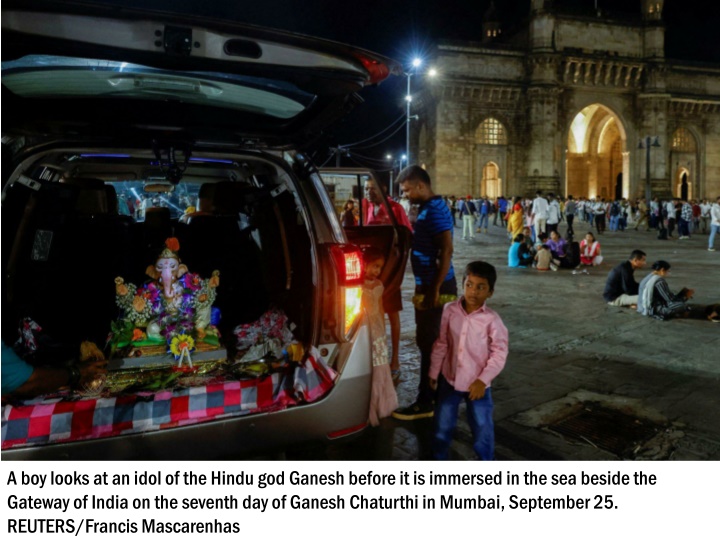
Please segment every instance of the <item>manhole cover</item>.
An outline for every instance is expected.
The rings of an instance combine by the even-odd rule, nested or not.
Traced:
[[[633,452],[633,450],[655,436],[662,427],[661,425],[593,403],[585,403],[579,412],[547,425],[549,429],[562,435],[583,441],[622,457]]]

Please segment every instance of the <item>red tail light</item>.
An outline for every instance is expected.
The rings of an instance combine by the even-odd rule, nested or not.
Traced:
[[[331,251],[338,273],[341,286],[349,287],[362,285],[364,281],[364,274],[365,270],[361,251],[357,246],[349,245],[332,245]]]
[[[356,56],[360,61],[368,72],[369,74],[369,81],[372,85],[380,82],[387,78],[390,74],[390,68],[380,61],[358,54]]]

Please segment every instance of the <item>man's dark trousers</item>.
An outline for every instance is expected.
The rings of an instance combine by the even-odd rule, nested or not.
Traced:
[[[415,309],[416,335],[416,341],[421,354],[420,379],[416,403],[423,405],[433,404],[435,393],[430,387],[429,380],[429,373],[432,348],[435,340],[439,337],[443,306],[423,310]],[[440,295],[457,295],[457,284],[454,277],[442,283],[440,290]],[[425,294],[429,286],[416,286],[416,294]]]

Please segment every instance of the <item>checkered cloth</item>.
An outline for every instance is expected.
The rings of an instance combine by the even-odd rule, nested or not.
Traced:
[[[2,449],[75,441],[159,430],[259,412],[281,410],[299,403],[316,401],[331,389],[337,374],[323,362],[317,351],[291,373],[278,373],[258,380],[220,380],[201,386],[154,393],[138,393],[105,398],[71,400],[58,397],[48,399],[41,398],[2,406]]]

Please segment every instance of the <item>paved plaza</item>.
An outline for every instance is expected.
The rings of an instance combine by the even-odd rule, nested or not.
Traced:
[[[707,252],[707,235],[694,235],[690,240],[658,240],[654,231],[607,232],[599,236],[605,261],[585,274],[573,274],[571,270],[551,272],[507,268],[508,242],[504,228],[491,226],[488,234],[478,234],[473,242],[462,241],[456,228],[454,262],[458,275],[470,260],[482,259],[496,265],[499,279],[489,305],[500,314],[510,332],[510,352],[505,369],[493,384],[496,428],[496,458],[500,460],[576,459],[581,460],[641,459],[720,460],[720,325],[705,320],[699,307],[720,301],[720,251]],[[672,264],[669,286],[676,291],[685,286],[696,290],[691,318],[664,322],[641,316],[629,309],[606,306],[601,296],[608,270],[628,257],[635,247],[648,253],[646,268],[636,273],[637,282],[648,272],[651,262],[663,258]],[[390,459],[428,459],[433,420],[406,422],[386,418],[381,427],[367,432],[355,451],[330,450],[329,458]],[[398,388],[401,405],[412,403],[420,374],[412,306],[413,277],[409,267],[404,280],[401,346],[402,381]],[[654,427],[654,435],[645,437],[622,452],[608,450],[608,441],[599,441],[592,437],[603,430],[611,432],[604,439],[623,436],[627,428],[614,416],[596,426],[595,409],[619,413],[634,426],[648,423]],[[469,428],[462,418],[453,447],[454,459],[474,459]],[[550,425],[582,410],[589,412],[576,436],[557,433]],[[589,227],[581,222],[574,227],[579,241]],[[609,448],[624,446],[622,441],[610,441]]]

